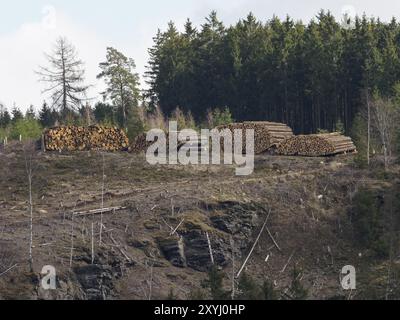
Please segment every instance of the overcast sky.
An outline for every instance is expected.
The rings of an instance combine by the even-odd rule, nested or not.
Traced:
[[[360,14],[364,12],[369,16],[379,17],[383,20],[389,20],[393,16],[400,17],[400,0],[347,0],[343,1],[325,0],[310,0],[306,1],[292,0],[222,0],[218,1],[202,0],[149,0],[145,1],[119,0],[47,0],[0,0],[0,101],[10,108],[15,104],[24,110],[31,104],[39,107],[46,97],[41,94],[44,86],[37,82],[37,77],[34,73],[38,65],[44,64],[43,52],[49,51],[55,39],[59,36],[66,36],[76,47],[81,58],[85,61],[87,83],[93,85],[89,96],[97,98],[102,86],[96,79],[98,64],[104,60],[107,45],[115,47],[136,61],[138,73],[143,75],[148,58],[147,50],[151,45],[158,28],[165,29],[168,22],[172,20],[181,28],[186,19],[190,18],[197,26],[203,23],[206,16],[213,10],[217,11],[220,19],[229,25],[244,17],[251,11],[262,21],[270,19],[274,14],[283,18],[288,14],[295,19],[300,19],[307,23],[321,8],[328,9],[340,19],[343,11]]]

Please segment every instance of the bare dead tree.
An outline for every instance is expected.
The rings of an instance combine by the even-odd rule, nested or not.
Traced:
[[[383,98],[378,96],[374,96],[370,103],[371,113],[373,128],[376,133],[379,140],[382,145],[384,160],[385,169],[388,169],[391,159],[394,145],[396,124],[398,119],[398,111],[392,100]]]
[[[71,229],[71,240],[70,257],[70,268],[72,269],[73,260],[74,244],[74,214],[72,214]]]
[[[102,153],[102,190],[101,209],[101,215],[100,228],[99,243],[100,247],[102,244],[102,240],[103,222],[103,217],[104,211],[103,213],[104,207],[104,201],[105,183],[105,160],[104,153]]]
[[[231,299],[234,300],[235,300],[236,291],[235,278],[235,246],[233,237],[231,235],[230,240],[232,255],[232,272],[231,276],[232,286],[232,290]]]
[[[94,243],[94,224],[92,221],[91,228],[91,264],[93,265],[95,260]]]
[[[76,110],[82,105],[82,101],[85,99],[88,86],[83,85],[85,72],[83,68],[84,63],[79,59],[77,57],[76,48],[65,38],[61,37],[56,40],[52,54],[45,54],[49,64],[49,67],[40,66],[38,71],[36,72],[40,77],[39,81],[49,84],[48,87],[42,93],[49,93],[53,101],[51,107],[59,109],[63,112],[67,111]]]
[[[34,142],[28,141],[23,146],[23,151],[25,162],[25,167],[27,179],[28,189],[28,213],[30,218],[29,231],[29,259],[28,259],[31,271],[33,271],[33,255],[32,251],[33,247],[33,199],[32,192],[33,192],[32,188],[33,174],[34,168],[35,146]]]
[[[252,254],[257,245],[259,240],[260,240],[261,236],[267,225],[269,218],[271,214],[271,210],[269,210],[268,216],[267,216],[263,225],[258,236],[257,237],[248,255],[235,278],[239,278]]]

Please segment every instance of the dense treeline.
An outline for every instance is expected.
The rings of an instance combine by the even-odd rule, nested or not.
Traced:
[[[179,32],[172,21],[165,32],[159,31],[150,50],[150,61],[147,75],[150,88],[147,93],[153,105],[158,104],[165,113],[169,114],[178,106],[186,112],[190,111],[197,120],[205,117],[207,109],[228,106],[236,120],[268,120],[286,122],[298,133],[315,132],[319,129],[334,130],[340,122],[348,133],[355,117],[364,102],[366,89],[379,92],[384,96],[390,96],[396,82],[400,77],[400,24],[394,19],[389,23],[363,16],[345,23],[335,20],[332,14],[322,11],[308,25],[294,21],[288,17],[283,21],[275,17],[265,23],[260,22],[250,13],[246,19],[226,28],[213,11],[198,31],[188,20],[184,32]]]
[[[377,113],[368,120],[365,114],[365,107],[371,99],[372,110],[388,109],[386,114],[399,114],[398,109],[400,93],[400,24],[394,19],[389,23],[363,16],[354,20],[338,21],[328,12],[321,11],[311,23],[294,22],[289,16],[283,21],[275,17],[265,23],[258,20],[251,14],[228,28],[218,19],[216,13],[212,12],[203,25],[197,30],[188,19],[183,32],[179,32],[172,21],[165,32],[159,31],[154,40],[154,46],[149,49],[150,57],[146,78],[150,88],[142,96],[139,87],[139,78],[134,61],[114,48],[107,48],[105,61],[99,64],[99,76],[106,84],[102,102],[89,106],[85,92],[83,63],[79,59],[73,45],[64,38],[58,39],[52,53],[48,55],[49,65],[40,69],[39,80],[50,84],[46,90],[49,94],[49,105],[45,104],[40,111],[40,125],[46,127],[61,124],[89,124],[95,122],[108,125],[116,125],[126,130],[131,138],[154,125],[163,127],[166,119],[187,119],[181,123],[193,127],[195,123],[212,126],[217,123],[230,121],[263,120],[283,122],[292,127],[296,133],[311,133],[320,130],[344,130],[362,143],[367,145],[370,153],[383,147],[391,157],[392,137],[384,137],[381,124]],[[11,119],[14,124],[22,115],[15,107],[10,113],[3,108],[0,114],[0,127],[9,135]],[[370,147],[373,138],[363,142],[369,136],[379,138],[376,146]],[[387,105],[393,104],[393,108],[377,108],[381,100]]]

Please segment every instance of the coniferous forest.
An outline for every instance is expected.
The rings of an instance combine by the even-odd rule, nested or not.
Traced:
[[[400,300],[400,23],[395,18],[383,21],[366,15],[336,17],[328,11],[315,12],[312,21],[297,21],[292,18],[261,15],[262,9],[229,25],[208,7],[202,24],[187,21],[178,25],[172,21],[156,32],[161,22],[153,16],[154,12],[140,8],[156,25],[146,37],[146,42],[128,32],[127,19],[120,14],[130,1],[104,2],[95,8],[106,13],[108,19],[92,19],[86,28],[76,25],[73,30],[85,31],[96,30],[93,42],[73,35],[71,41],[59,30],[33,24],[24,24],[21,30],[38,29],[55,41],[50,51],[29,37],[30,45],[45,50],[41,61],[33,57],[40,54],[24,49],[22,54],[32,68],[21,68],[26,79],[10,73],[0,64],[0,160],[0,300],[142,300],[159,302],[151,304],[150,316],[189,318],[196,312],[179,306],[182,300],[216,300],[199,306],[220,306],[220,317],[229,316],[224,307],[240,307],[232,301],[262,300]],[[6,89],[19,100],[41,90],[39,105],[4,104]],[[0,60],[14,66],[20,63],[16,49],[3,45],[0,27],[0,52],[17,56]],[[115,32],[114,38],[103,43],[100,25]],[[209,136],[207,129],[219,129],[221,141]],[[120,34],[139,50],[133,56]],[[125,9],[134,26],[142,25]],[[29,72],[35,73],[36,80],[30,81]],[[93,13],[92,5],[82,17]],[[147,51],[149,55],[141,61],[141,54]]]
[[[225,26],[214,11],[207,17],[204,24],[198,29],[188,20],[181,33],[174,23],[170,22],[167,30],[158,32],[154,40],[154,45],[150,50],[150,59],[147,77],[150,88],[146,95],[154,105],[158,104],[167,115],[178,106],[186,112],[191,112],[196,119],[203,119],[207,109],[229,107],[235,120],[265,120],[283,122],[293,127],[296,133],[309,133],[321,130],[336,130],[339,122],[349,134],[354,119],[365,102],[367,92],[378,92],[381,96],[390,97],[396,94],[396,82],[400,77],[400,24],[394,19],[388,23],[364,16],[351,21],[338,21],[330,12],[320,11],[313,20],[306,24],[288,17],[284,20],[274,17],[267,21],[258,19],[252,14],[230,26]]]

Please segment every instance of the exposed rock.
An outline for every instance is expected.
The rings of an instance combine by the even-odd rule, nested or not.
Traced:
[[[192,230],[185,233],[180,240],[172,238],[159,238],[158,243],[163,254],[166,259],[171,262],[174,266],[182,268],[187,267],[191,268],[197,271],[206,272],[212,266],[209,248],[207,238],[204,232],[197,230]],[[212,244],[213,254],[215,263],[221,266],[225,265],[227,260],[224,254],[223,246],[220,241],[215,241],[211,240]]]
[[[184,235],[185,249],[186,260],[188,267],[198,271],[204,272],[208,271],[212,264],[210,254],[209,247],[206,235],[198,230],[190,231]],[[212,244],[213,254],[215,263],[221,266],[226,264],[226,260],[222,250],[221,251],[221,246],[217,246]]]
[[[86,299],[91,300],[105,300],[111,295],[113,288],[113,275],[111,267],[107,266],[93,265],[86,265],[88,266],[78,267],[74,268],[74,271],[81,286],[86,295]]]
[[[182,239],[166,238],[158,238],[157,241],[159,245],[160,249],[167,260],[171,262],[174,266],[179,267],[181,268],[186,267],[186,261],[184,243]]]

